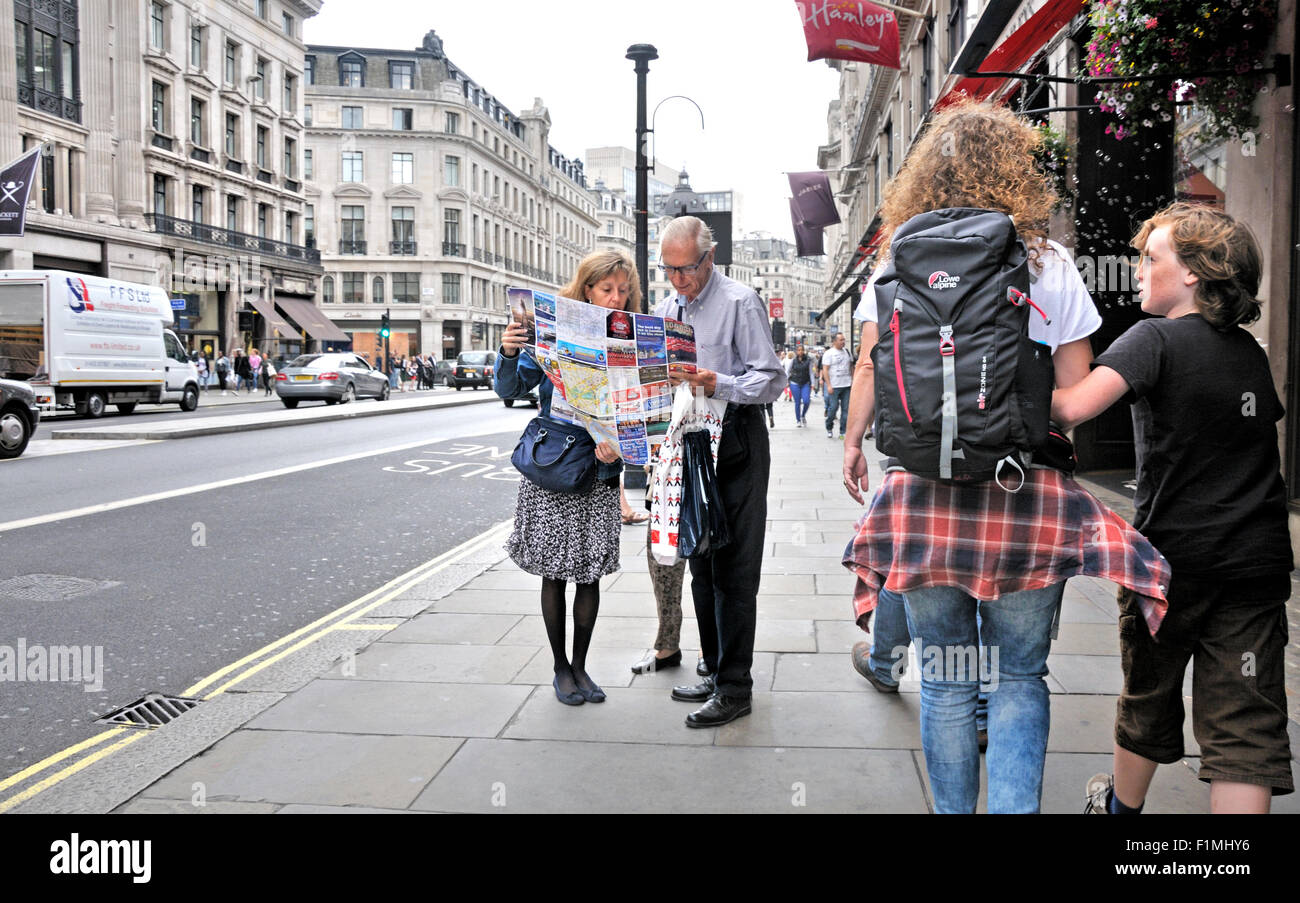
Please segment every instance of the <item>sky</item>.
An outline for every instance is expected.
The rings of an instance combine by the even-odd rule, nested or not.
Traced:
[[[817,170],[817,147],[827,142],[826,111],[838,92],[838,74],[821,61],[808,62],[799,15],[793,0],[602,0],[476,0],[467,3],[441,0],[324,0],[321,13],[303,24],[306,43],[391,49],[415,49],[429,29],[436,30],[449,60],[516,114],[528,109],[539,96],[551,114],[550,144],[567,157],[585,159],[586,148],[616,145],[636,147],[636,78],[625,49],[634,43],[651,43],[658,51],[647,76],[648,115],[670,95],[687,95],[702,108],[704,127],[694,106],[678,98],[664,102],[654,119],[656,160],[675,169],[685,165],[694,191],[734,190],[742,195],[740,229],[793,240],[785,172]]]

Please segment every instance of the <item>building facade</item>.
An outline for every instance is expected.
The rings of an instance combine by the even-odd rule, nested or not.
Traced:
[[[823,308],[825,265],[819,257],[797,257],[794,242],[765,236],[750,236],[734,242],[735,258],[753,271],[748,282],[768,305],[771,314],[773,302],[780,302],[782,315],[779,319],[784,327],[783,341],[776,341],[779,347],[792,351],[799,344],[828,346],[830,337],[816,321]]]
[[[572,275],[579,260],[596,245],[598,200],[588,191],[582,161],[567,158],[549,145],[550,118],[540,99],[517,115],[449,60],[437,35],[429,31],[420,47],[410,51],[326,46],[308,47],[306,90],[307,144],[305,161],[311,236],[321,250],[325,272],[319,295],[322,310],[352,338],[356,351],[376,351],[380,315],[391,310],[391,354],[430,354],[443,359],[469,349],[495,348],[508,321],[505,290],[513,285],[555,292]]]
[[[297,349],[296,332],[275,310],[275,301],[312,298],[321,268],[302,235],[303,193],[299,175],[302,22],[320,10],[320,0],[95,0],[4,0],[0,5],[0,67],[17,77],[0,79],[0,119],[18,126],[0,133],[0,156],[9,159],[39,143],[45,147],[26,235],[21,239],[0,239],[0,267],[60,268],[159,285],[187,301],[176,328],[190,347],[215,350],[250,344],[283,354]]]

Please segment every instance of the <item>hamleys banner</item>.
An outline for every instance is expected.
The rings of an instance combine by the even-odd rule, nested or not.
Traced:
[[[900,70],[900,41],[897,17],[893,11],[859,0],[795,0],[804,28],[809,61],[823,58],[860,61]]]

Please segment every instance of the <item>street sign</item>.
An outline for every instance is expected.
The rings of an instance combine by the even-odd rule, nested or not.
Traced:
[[[174,310],[182,310],[186,309],[188,303],[186,298],[170,298],[171,308]]]

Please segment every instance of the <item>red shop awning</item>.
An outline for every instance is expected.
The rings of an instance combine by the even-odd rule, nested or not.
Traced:
[[[1018,72],[1026,69],[1048,42],[1084,8],[1087,0],[1049,0],[1017,29],[987,55],[976,72]],[[942,109],[964,95],[983,100],[997,96],[1011,79],[998,76],[984,77],[963,77],[942,97],[934,104],[935,112]]]

